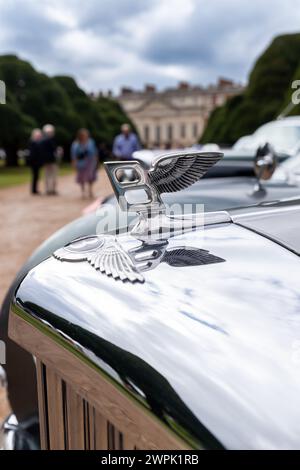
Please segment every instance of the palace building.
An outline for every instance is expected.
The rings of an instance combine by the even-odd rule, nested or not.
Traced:
[[[190,85],[186,82],[182,82],[175,88],[169,88],[162,91],[157,91],[154,85],[146,85],[143,91],[137,91],[130,88],[122,88],[118,101],[137,127],[141,140],[146,147],[176,147],[193,145],[198,141],[202,134],[209,116],[216,107],[224,104],[228,98],[242,92],[244,88],[240,85],[225,79],[219,79],[218,83],[207,87],[195,86]]]

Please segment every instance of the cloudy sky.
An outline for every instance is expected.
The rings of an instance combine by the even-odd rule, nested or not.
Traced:
[[[173,85],[180,80],[206,84],[215,81],[218,76],[223,76],[244,82],[255,59],[276,34],[300,31],[300,10],[299,0],[205,0],[15,0],[0,0],[0,53],[16,53],[21,57],[31,61],[36,68],[49,74],[68,74],[74,76],[86,90],[112,89],[116,91],[124,85],[142,88],[144,83],[153,83],[161,87]]]

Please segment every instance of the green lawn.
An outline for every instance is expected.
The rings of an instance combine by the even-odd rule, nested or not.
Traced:
[[[30,179],[30,169],[25,166],[21,166],[14,168],[8,168],[0,165],[0,189],[18,185],[26,183],[29,183]],[[71,165],[64,164],[59,167],[59,175],[63,175],[71,173],[72,169]],[[40,176],[43,177],[43,171]]]

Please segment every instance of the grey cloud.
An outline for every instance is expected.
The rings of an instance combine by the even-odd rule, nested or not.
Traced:
[[[28,54],[35,55],[47,54],[51,55],[53,40],[63,32],[63,26],[56,22],[42,15],[41,9],[36,7],[32,2],[28,2],[26,7],[21,8],[20,2],[14,0],[1,5],[1,18],[2,26],[6,32],[7,39],[6,42],[6,48],[17,53],[21,51]]]
[[[143,51],[143,56],[154,63],[170,65],[178,65],[203,68],[202,75],[207,76],[212,72],[216,75],[222,71],[235,78],[245,79],[246,73],[251,66],[254,59],[271,40],[276,33],[289,31],[299,23],[300,15],[295,12],[293,0],[287,1],[284,8],[282,3],[276,0],[272,2],[266,1],[239,2],[235,0],[220,1],[216,0],[211,0],[207,3],[194,1],[194,11],[189,20],[180,28],[175,28],[170,24],[166,24],[164,28],[151,38]],[[236,52],[241,48],[241,44],[244,49],[244,56],[242,57]],[[231,49],[227,45],[231,43]]]
[[[87,0],[83,1],[75,0],[44,0],[40,3],[36,0],[0,0],[1,18],[1,34],[0,53],[13,52],[30,61],[39,69],[51,74],[73,74],[87,89],[110,88],[117,89],[120,85],[142,86],[144,82],[153,82],[161,86],[172,85],[180,78],[177,73],[179,66],[191,81],[201,83],[215,80],[217,76],[223,75],[244,81],[254,60],[268,44],[274,35],[299,29],[300,22],[300,12],[297,6],[297,0],[285,0],[285,4],[278,0],[253,0],[252,3],[238,0],[186,0],[187,4],[192,2],[193,10],[183,23],[167,21],[155,26],[152,11],[169,1],[171,10],[174,4],[173,0]],[[84,51],[81,44],[65,44],[65,36],[67,32],[85,34],[95,39],[95,43],[86,42],[86,49],[91,45],[91,50]],[[75,18],[75,23],[70,22],[65,25],[52,15],[46,14],[46,7],[55,9],[58,3],[62,13],[68,20],[68,15]],[[142,26],[147,33],[141,40],[136,30],[141,31]],[[167,66],[174,66],[174,74],[167,70]],[[76,46],[81,47],[80,54],[76,54]],[[97,42],[101,38],[100,44],[105,44],[97,49]],[[131,19],[131,30],[127,27]],[[141,15],[143,15],[143,25],[141,25]],[[130,57],[126,56],[129,51]]]
[[[95,32],[108,31],[117,32],[122,31],[124,20],[128,18],[133,18],[143,12],[151,10],[155,4],[159,3],[159,0],[123,0],[119,1],[105,0],[90,0],[85,2],[82,8],[82,2],[76,1],[72,3],[77,3],[80,9],[79,24],[81,28],[97,31]]]

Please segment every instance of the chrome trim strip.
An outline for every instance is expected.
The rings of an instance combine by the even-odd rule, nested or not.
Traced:
[[[257,218],[262,217],[263,217],[275,214],[280,214],[288,212],[295,212],[300,211],[300,206],[294,206],[292,207],[284,207],[286,208],[281,207],[276,209],[265,210],[259,211],[257,210],[253,212],[248,212],[241,214],[231,214],[231,218],[234,223],[237,222],[242,219],[247,219],[253,217]]]
[[[228,212],[224,211],[219,211],[217,212],[212,212],[204,213],[204,224],[205,226],[210,225],[226,223],[232,223],[233,219]]]

